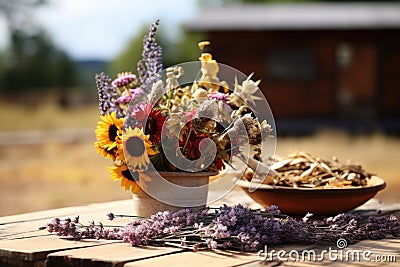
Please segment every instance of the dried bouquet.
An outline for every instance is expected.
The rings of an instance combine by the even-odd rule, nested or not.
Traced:
[[[137,64],[138,76],[130,72],[122,72],[113,80],[103,73],[96,75],[96,81],[99,97],[100,120],[97,125],[95,147],[99,154],[113,161],[114,166],[109,168],[113,180],[121,180],[121,187],[134,193],[139,192],[150,178],[145,172],[150,169],[157,171],[187,171],[192,172],[204,170],[221,171],[231,160],[233,156],[240,154],[243,146],[249,144],[256,153],[261,153],[260,145],[266,137],[270,136],[271,126],[264,120],[261,124],[250,111],[249,104],[260,98],[254,94],[258,91],[258,82],[251,81],[251,75],[240,84],[236,78],[231,88],[227,82],[219,79],[219,65],[210,53],[201,53],[197,79],[182,85],[178,82],[185,74],[185,69],[181,66],[170,67],[163,71],[161,49],[155,39],[158,21],[151,26],[149,33],[145,37],[142,58]],[[199,42],[199,47],[202,51],[210,42]]]

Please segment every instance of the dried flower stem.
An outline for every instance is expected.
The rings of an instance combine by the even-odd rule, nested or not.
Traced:
[[[263,163],[254,159],[248,157],[242,153],[241,153],[237,155],[237,156],[241,161],[249,166],[252,170],[256,172],[257,170],[257,174],[266,176],[268,174],[279,176],[279,173],[276,171],[270,168],[270,167]]]

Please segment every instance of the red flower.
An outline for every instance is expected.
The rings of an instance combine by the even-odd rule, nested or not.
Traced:
[[[152,143],[155,144],[161,141],[161,133],[164,123],[166,119],[166,116],[163,116],[160,109],[156,109],[158,110],[152,110],[149,115],[146,125],[145,130],[145,134],[149,134],[150,136],[149,138]]]
[[[152,107],[151,103],[142,103],[138,104],[134,111],[132,113],[132,117],[136,119],[139,122],[143,124],[148,118],[152,110]]]
[[[182,152],[182,153],[186,158],[190,160],[194,160],[200,158],[201,155],[200,150],[200,143],[204,138],[208,138],[206,134],[198,134],[194,131],[190,131],[190,123],[187,124],[186,132],[181,136],[183,137],[179,144],[181,148]],[[207,146],[207,142],[203,142],[202,145],[202,149],[203,149]]]
[[[210,156],[205,154],[201,155],[200,150],[205,151],[207,147],[211,141],[207,139],[202,142],[203,139],[207,138],[207,134],[197,134],[193,131],[192,131],[189,137],[189,138],[186,144],[186,137],[188,135],[184,135],[183,141],[180,142],[180,146],[182,150],[185,145],[185,148],[182,152],[186,158],[190,160],[194,160],[198,159],[202,156],[205,157]],[[220,170],[224,169],[224,164],[222,160],[220,158],[216,157],[215,156],[213,163],[216,168]]]
[[[220,170],[224,169],[224,165],[223,161],[219,158],[215,158],[214,163],[214,164],[218,170]]]
[[[146,122],[146,126],[144,128],[144,132],[146,135],[150,135],[149,140],[154,144],[160,142],[161,138],[161,134],[162,128],[167,117],[163,115],[160,109],[156,108],[157,109],[152,109],[151,103],[146,103],[139,106],[133,113],[134,118],[142,125]]]

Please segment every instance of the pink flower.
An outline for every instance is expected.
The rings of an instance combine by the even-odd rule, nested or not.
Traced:
[[[226,112],[230,114],[232,112],[232,108],[229,106],[228,101],[228,95],[224,93],[218,92],[213,92],[215,93],[210,93],[208,96],[209,99],[215,99],[222,102],[223,103],[225,108],[224,112]]]
[[[134,74],[126,73],[125,74],[119,75],[119,77],[115,79],[112,83],[112,86],[119,88],[132,85],[136,80],[137,79],[135,75]]]
[[[133,99],[141,95],[143,92],[141,88],[138,88],[134,89],[129,89],[130,95],[127,94],[125,90],[123,93],[116,101],[119,104],[127,104],[131,102],[132,100]]]
[[[227,102],[227,98],[228,96],[226,94],[218,92],[215,92],[208,95],[209,100],[210,99],[215,99],[220,101],[224,101],[225,103]]]

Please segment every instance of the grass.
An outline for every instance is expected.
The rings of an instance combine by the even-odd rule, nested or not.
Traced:
[[[66,128],[92,128],[96,125],[98,117],[98,110],[95,102],[89,106],[80,106],[69,109],[62,109],[50,98],[42,103],[36,108],[24,105],[16,105],[8,103],[0,102],[0,131],[13,131],[36,130],[46,130]]]
[[[97,155],[89,138],[85,138],[80,142],[67,144],[57,143],[46,143],[28,146],[5,146],[0,149],[0,215],[14,214],[45,209],[96,202],[130,198],[130,193],[120,189],[118,182],[113,182],[106,168],[111,162]],[[337,156],[341,160],[350,159],[363,165],[367,170],[377,174],[386,180],[388,187],[378,194],[376,198],[388,202],[400,202],[398,191],[400,184],[399,164],[400,138],[377,133],[358,136],[352,136],[344,132],[328,131],[311,136],[278,138],[277,145],[277,155],[285,155],[295,150],[302,150],[327,159]],[[6,105],[0,105],[0,131],[10,131],[39,129],[82,128],[94,129],[98,118],[96,106],[88,108],[83,107],[72,110],[63,110],[48,102],[35,111],[23,107]]]

